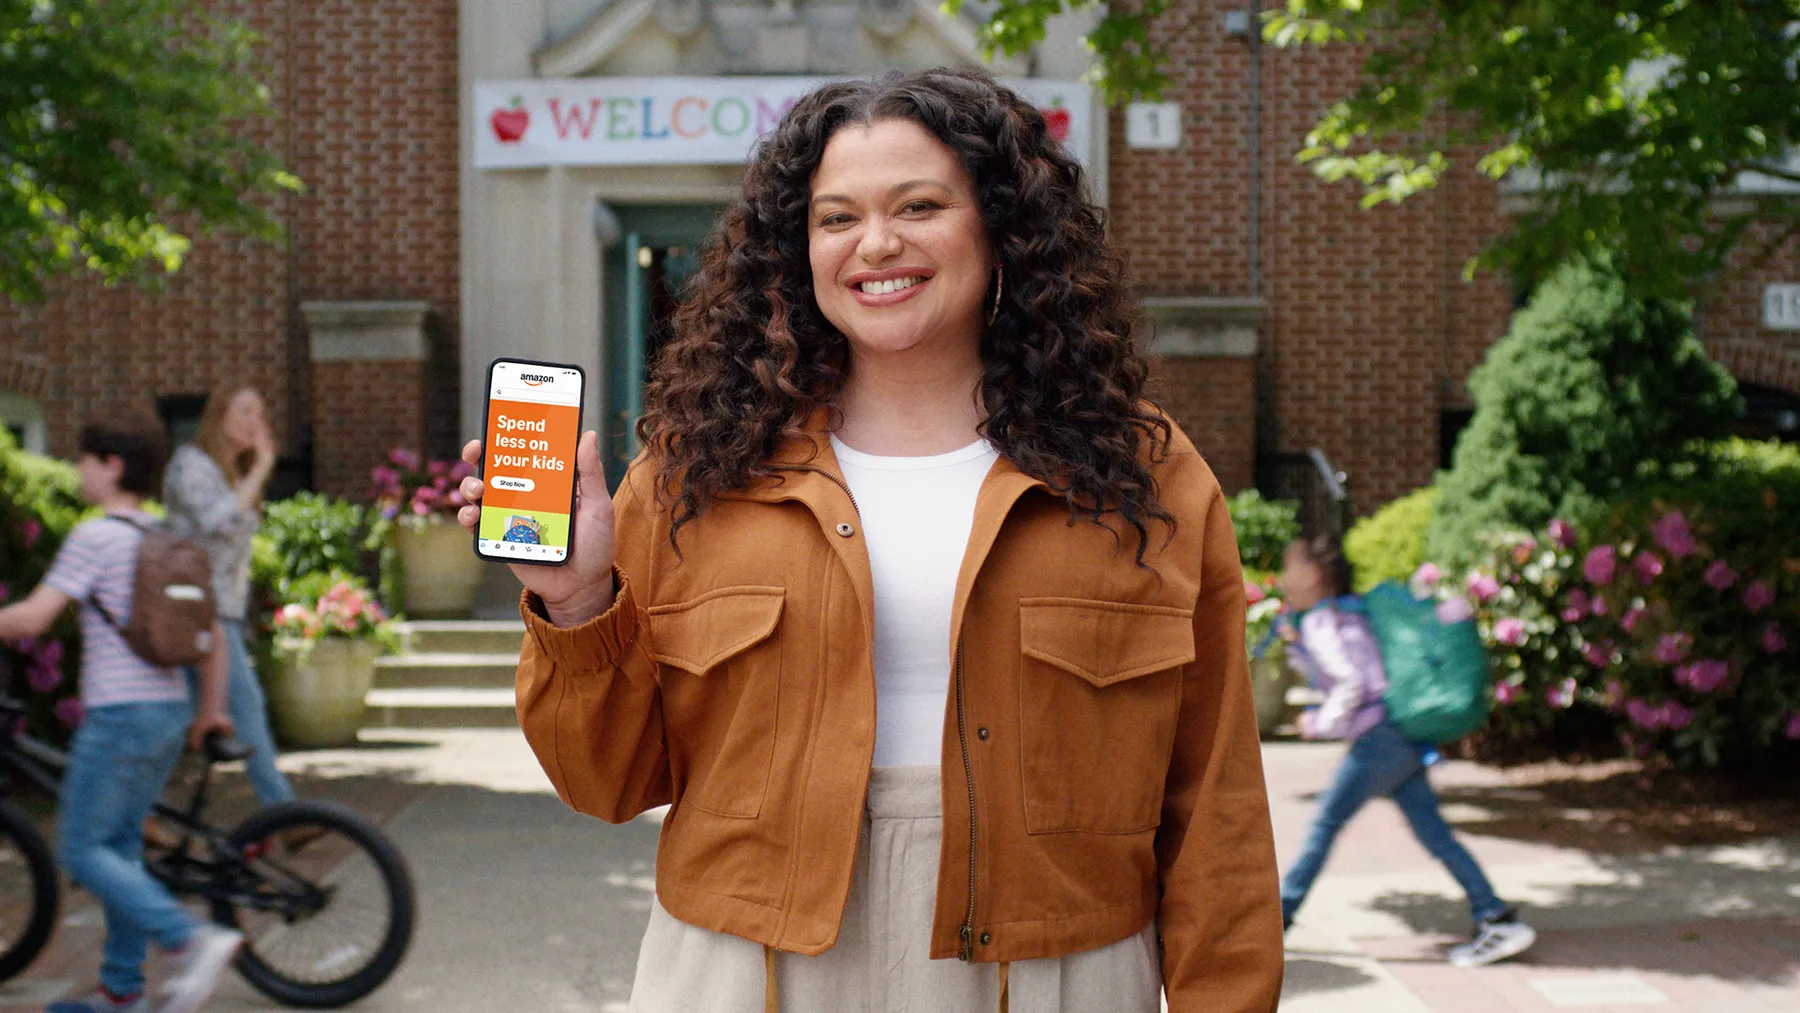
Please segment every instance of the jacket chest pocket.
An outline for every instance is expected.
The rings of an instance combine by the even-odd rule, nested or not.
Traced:
[[[662,694],[671,765],[681,802],[723,817],[754,818],[759,814],[769,780],[776,732],[781,674],[781,643],[775,634],[786,597],[784,588],[744,586],[718,589],[686,602],[648,608],[656,661],[661,667]]]
[[[1157,826],[1181,700],[1182,667],[1195,658],[1191,611],[1176,608],[1076,599],[1022,599],[1020,609],[1022,659],[1019,685],[1025,821],[1028,832],[1135,833]]]

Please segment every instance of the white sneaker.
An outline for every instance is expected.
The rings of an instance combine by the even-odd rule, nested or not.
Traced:
[[[153,1007],[154,1013],[195,1013],[211,996],[218,986],[221,976],[243,943],[242,933],[203,922],[195,930],[185,948],[176,953],[168,979],[163,983],[158,1001]]]
[[[1448,953],[1448,962],[1454,966],[1468,968],[1483,966],[1518,955],[1532,946],[1536,939],[1536,933],[1530,926],[1519,920],[1516,911],[1509,910],[1499,917],[1479,924],[1475,937],[1471,942],[1454,947]]]

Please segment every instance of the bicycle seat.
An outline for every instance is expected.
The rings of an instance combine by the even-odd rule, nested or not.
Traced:
[[[214,763],[232,762],[245,759],[255,752],[253,747],[239,740],[215,733],[207,736],[204,743],[205,752],[209,760]]]

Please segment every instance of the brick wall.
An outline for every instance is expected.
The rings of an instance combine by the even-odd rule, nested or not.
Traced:
[[[1207,0],[1165,17],[1158,28],[1171,53],[1171,86],[1164,98],[1183,106],[1184,142],[1176,152],[1127,149],[1120,117],[1114,117],[1110,148],[1114,237],[1128,254],[1137,286],[1144,295],[1259,296],[1265,305],[1259,327],[1260,416],[1249,429],[1210,415],[1219,392],[1216,379],[1163,367],[1165,391],[1191,381],[1211,384],[1186,402],[1208,456],[1249,460],[1258,428],[1265,451],[1319,447],[1350,475],[1359,508],[1367,510],[1430,480],[1438,461],[1439,410],[1467,404],[1461,382],[1506,325],[1511,301],[1504,279],[1460,280],[1462,264],[1502,222],[1496,188],[1464,170],[1435,191],[1398,206],[1363,210],[1354,184],[1326,186],[1293,160],[1317,114],[1349,89],[1361,61],[1352,48],[1261,50],[1261,208],[1259,292],[1249,291],[1249,42],[1223,32],[1223,14],[1242,5],[1234,0]]]
[[[341,495],[360,497],[369,489],[369,468],[383,462],[389,448],[397,446],[418,447],[420,416],[403,411],[370,411],[370,405],[399,405],[424,403],[427,379],[425,362],[380,360],[321,362],[311,366],[312,383],[315,391],[314,420],[320,452],[315,463],[315,487]]]
[[[458,301],[458,172],[457,7],[455,0],[215,0],[214,10],[246,21],[263,36],[264,81],[271,87],[276,117],[248,125],[249,132],[278,151],[307,185],[306,193],[273,201],[290,237],[286,249],[226,234],[199,237],[182,270],[155,290],[105,287],[83,277],[58,280],[44,305],[0,307],[0,383],[44,401],[52,452],[69,454],[81,418],[150,405],[157,395],[204,393],[220,385],[250,384],[269,397],[279,438],[289,454],[303,449],[314,416],[382,434],[395,412],[420,418],[436,450],[448,450],[457,434],[455,383],[438,383],[429,396],[410,382],[377,398],[326,394],[327,415],[316,411],[300,301],[312,299],[425,299],[433,305],[434,358],[455,363]],[[359,493],[367,482],[341,477],[340,472],[365,475],[370,462],[331,462],[326,490]],[[8,361],[37,363],[43,377],[36,392],[10,385]]]
[[[1755,255],[1775,237],[1765,228],[1750,235],[1733,258],[1733,267],[1702,306],[1697,319],[1698,330],[1711,355],[1733,372],[1739,380],[1800,394],[1800,331],[1774,331],[1763,326],[1762,301],[1766,285],[1772,282],[1800,283],[1800,238],[1792,237],[1764,262],[1755,263]]]
[[[425,300],[433,309],[426,328],[434,362],[458,362],[458,13],[456,0],[296,0],[292,9],[292,168],[312,186],[296,203],[296,300]],[[368,469],[381,460],[394,440],[441,456],[450,453],[458,435],[456,378],[439,374],[432,385],[410,381],[315,393],[315,425],[363,429],[371,438],[358,443],[361,459],[316,462],[315,486],[329,492],[359,494],[366,488]],[[420,420],[417,425],[395,429],[395,416]],[[314,377],[338,377],[340,370],[324,369]],[[413,366],[394,363],[405,374]]]
[[[1254,436],[1255,422],[1254,361],[1247,358],[1153,358],[1149,394],[1193,440],[1228,494],[1255,485]]]

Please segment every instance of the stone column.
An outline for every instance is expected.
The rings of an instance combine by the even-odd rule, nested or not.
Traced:
[[[369,488],[369,469],[384,461],[390,449],[403,446],[424,453],[426,438],[427,365],[429,349],[425,325],[431,307],[424,301],[310,301],[300,304],[310,337],[315,488],[320,492],[361,499]]]
[[[1143,347],[1151,363],[1150,396],[1176,421],[1201,452],[1228,493],[1254,486],[1256,426],[1255,370],[1261,302],[1253,299],[1188,296],[1153,296],[1140,301],[1152,334]]]

